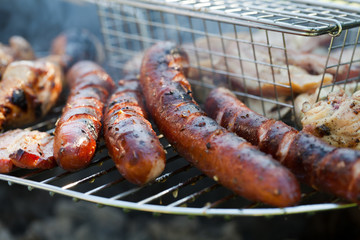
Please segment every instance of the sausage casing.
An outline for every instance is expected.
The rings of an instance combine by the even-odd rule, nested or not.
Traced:
[[[102,124],[103,108],[109,94],[114,85],[113,81],[109,75],[98,65],[89,61],[80,61],[73,66],[69,71],[67,75],[67,79],[70,87],[70,94],[68,100],[61,117],[57,122],[54,134],[55,135],[54,144],[54,156],[59,165],[66,170],[73,171],[83,168],[89,164],[96,150],[96,144]]]
[[[295,204],[300,198],[299,186],[294,175],[269,156],[263,153],[246,141],[218,125],[214,120],[206,116],[192,97],[190,83],[185,79],[184,71],[188,63],[186,54],[170,42],[156,44],[146,51],[142,62],[140,79],[147,106],[161,132],[180,154],[210,177],[240,195],[252,200],[259,201],[272,205],[281,207]]]
[[[239,100],[228,90],[224,88],[213,89],[206,101],[205,108],[207,113],[216,120],[219,124],[256,145],[263,151],[271,155],[294,172],[297,177],[314,188],[343,198],[355,202],[359,202],[360,192],[360,152],[355,150],[344,148],[336,148],[331,146],[314,136],[303,132],[299,132],[295,129],[282,122],[269,119],[254,112]],[[251,132],[246,130],[251,128]]]
[[[138,79],[120,80],[118,89],[111,95],[108,101],[108,105],[104,117],[104,135],[109,154],[115,163],[118,170],[126,179],[135,184],[143,185],[161,174],[164,169],[166,160],[165,153],[156,134],[152,128],[150,123],[146,118],[146,113],[140,91]]]

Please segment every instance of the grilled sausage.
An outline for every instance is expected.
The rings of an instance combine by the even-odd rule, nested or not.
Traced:
[[[26,129],[14,129],[1,134],[0,137],[0,173],[6,173],[10,172],[13,168],[15,166],[23,168],[34,169],[34,168],[47,169],[52,168],[56,166],[56,162],[53,155],[53,136],[45,132],[40,132],[35,130],[31,131]]]
[[[295,176],[268,155],[261,152],[255,147],[241,138],[221,127],[203,112],[193,98],[190,85],[184,75],[188,60],[186,54],[169,42],[156,44],[146,51],[142,62],[140,80],[148,109],[160,130],[180,154],[206,174],[226,187],[238,194],[252,200],[259,201],[272,205],[282,207],[294,204],[300,199],[299,186]]]
[[[55,128],[54,151],[54,155],[57,162],[62,168],[71,171],[79,170],[89,164],[95,152],[96,144],[101,126],[104,104],[110,92],[114,85],[113,81],[109,75],[98,65],[89,61],[80,61],[73,66],[69,71],[67,75],[67,79],[70,87],[70,94],[68,100],[61,117],[57,123]]]
[[[117,89],[109,99],[107,108],[105,112],[104,121],[104,135],[109,154],[115,163],[118,170],[126,179],[135,184],[142,185],[152,180],[159,175],[164,170],[166,158],[165,153],[156,134],[152,128],[150,123],[146,118],[146,113],[141,95],[138,79],[133,79],[129,80],[121,80]]]
[[[360,202],[360,151],[344,148],[336,148],[327,144],[314,136],[303,132],[299,132],[293,128],[280,121],[272,120],[258,114],[251,110],[241,102],[228,90],[224,88],[219,88],[212,91],[206,101],[205,107],[205,111],[221,125],[229,130],[246,139],[254,145],[258,145],[261,150],[271,155],[294,172],[299,179],[309,184],[314,188],[325,192],[330,193],[353,202]]]

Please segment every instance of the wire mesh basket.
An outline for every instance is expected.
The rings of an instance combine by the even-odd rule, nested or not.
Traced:
[[[360,54],[358,45],[360,32],[360,5],[348,2],[346,6],[327,2],[294,1],[190,0],[142,0],[138,1],[118,0],[87,0],[97,5],[109,65],[115,78],[138,73],[143,51],[155,43],[163,41],[174,41],[185,49],[189,55],[190,61],[189,77],[193,88],[195,98],[202,103],[210,90],[218,86],[226,86],[243,99],[250,108],[266,116],[283,120],[295,126],[295,108],[294,99],[298,94],[318,88],[324,89],[338,84],[357,83],[359,79]],[[154,181],[146,186],[136,187],[127,182],[116,170],[103,144],[99,148],[91,166],[86,169],[74,173],[66,172],[59,168],[45,171],[31,171],[19,170],[7,175],[0,175],[0,179],[29,186],[30,189],[37,188],[105,205],[161,213],[200,215],[260,216],[290,214],[338,209],[358,206],[357,204],[347,203],[330,195],[319,193],[303,185],[302,201],[297,206],[280,209],[248,201],[232,193],[204,175],[181,158],[160,134],[161,140],[167,151],[167,166],[164,173]],[[54,113],[54,117],[33,127],[35,129],[51,130],[61,110],[61,106]]]
[[[121,72],[130,73],[138,71],[142,52],[153,44],[160,41],[175,41],[189,53],[191,67],[189,75],[196,92],[195,96],[201,103],[213,86],[225,85],[237,93],[253,109],[264,115],[278,119],[291,112],[294,123],[294,99],[297,94],[319,87],[359,80],[358,68],[360,57],[357,47],[359,38],[360,13],[356,7],[340,7],[327,3],[312,3],[301,1],[214,1],[163,0],[165,1],[97,1],[102,28],[110,64]]]

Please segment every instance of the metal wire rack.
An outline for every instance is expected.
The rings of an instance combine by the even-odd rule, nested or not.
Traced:
[[[176,153],[161,135],[158,135],[167,152],[167,166],[163,174],[150,183],[144,186],[136,186],[126,181],[120,174],[107,154],[104,142],[101,140],[95,156],[90,166],[85,169],[75,172],[67,172],[59,167],[48,170],[30,170],[18,169],[8,174],[0,174],[0,179],[8,182],[9,185],[18,184],[27,186],[28,190],[37,189],[49,191],[50,195],[59,194],[71,197],[76,201],[83,200],[95,203],[100,206],[104,205],[122,208],[126,211],[133,210],[152,212],[156,214],[164,213],[169,214],[213,216],[269,216],[305,213],[356,207],[355,203],[344,203],[340,200],[329,195],[319,193],[304,186],[301,203],[296,206],[284,208],[276,208],[247,200],[235,195],[230,191],[221,186],[212,179],[207,177],[191,165]],[[50,118],[34,125],[31,129],[53,132],[54,125],[62,108],[57,107]]]
[[[258,1],[236,0],[149,0],[131,1],[125,0],[107,1],[87,0],[103,6],[113,6],[118,4],[151,10],[161,11],[186,16],[217,21],[226,22],[233,24],[247,25],[251,22],[252,27],[257,27],[269,30],[277,30],[283,32],[307,35],[319,35],[323,33],[336,32],[359,25],[359,5],[351,6],[347,6],[331,4],[322,2],[318,3],[311,1],[298,0],[286,1],[256,0]]]
[[[306,76],[317,76],[316,86],[325,87],[359,81],[359,76],[351,71],[352,67],[357,68],[360,63],[360,55],[358,51],[360,28],[360,13],[355,6],[338,5],[330,3],[303,1],[279,1],[259,0],[255,1],[211,0],[142,0],[138,1],[120,0],[86,0],[97,5],[109,65],[116,80],[125,74],[136,74],[143,51],[154,43],[166,40],[177,42],[189,53],[191,80],[195,97],[201,103],[212,88],[221,85],[229,87],[253,109],[267,116],[285,120],[294,125],[294,98],[300,93],[296,91],[296,75],[291,71],[299,66],[291,62],[296,56],[319,57],[319,67],[313,72],[302,69]],[[0,174],[2,180],[48,191],[99,204],[151,212],[191,215],[222,216],[266,216],[304,213],[356,207],[354,203],[342,203],[340,199],[317,192],[304,186],[302,200],[297,206],[279,209],[248,201],[232,193],[198,171],[177,154],[161,135],[159,136],[167,152],[167,165],[163,174],[150,184],[140,187],[135,186],[126,181],[116,170],[102,141],[91,165],[86,169],[76,172],[66,172],[59,168],[43,171],[17,170],[8,175]],[[52,131],[55,122],[62,110],[59,106],[48,120],[32,126],[33,129]]]
[[[272,1],[268,0],[248,1],[183,0],[137,1],[118,1],[94,1],[97,5],[107,52],[110,64],[121,72],[136,73],[139,69],[142,52],[156,42],[165,41],[175,41],[188,52],[190,59],[190,72],[189,76],[194,87],[195,96],[201,103],[211,89],[220,85],[224,85],[231,89],[253,109],[266,116],[279,119],[287,115],[291,122],[295,122],[294,99],[298,94],[316,88],[359,81],[360,50],[359,52],[360,13],[355,6],[339,5],[327,2],[313,3],[309,1]],[[305,79],[310,79],[311,85],[301,83]]]

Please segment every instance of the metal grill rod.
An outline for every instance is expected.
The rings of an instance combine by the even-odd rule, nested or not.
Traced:
[[[59,174],[46,179],[40,182],[43,183],[50,183],[61,179],[67,176],[74,174],[76,174],[76,172],[65,171],[65,172]],[[106,156],[105,157],[98,159],[94,161],[89,164],[88,168],[96,165],[104,161],[110,157]],[[54,169],[50,169],[49,171],[53,170]]]
[[[166,189],[161,192],[151,196],[138,202],[138,204],[144,204],[148,203],[165,195],[171,192],[177,191],[181,188],[186,186],[190,184],[193,184],[205,177],[205,175],[203,174],[199,174],[199,175],[192,177],[183,182],[181,182],[178,184]]]
[[[356,13],[360,12],[360,8],[358,7],[352,6],[348,6],[343,4],[339,4],[321,1],[321,2],[314,1],[308,0],[292,0],[293,2],[298,3],[303,3],[311,5],[315,5],[320,7],[324,7],[328,8],[333,9],[333,8],[338,9],[343,11]],[[347,2],[352,2],[350,1],[344,1]]]
[[[211,191],[216,189],[217,188],[222,186],[216,183],[199,191],[189,195],[176,201],[172,203],[167,205],[167,207],[174,207],[185,204],[185,203],[195,199],[204,194]]]
[[[162,3],[161,5],[157,4],[152,4],[147,2],[133,1],[121,0],[117,0],[117,3],[123,4],[134,7],[165,12],[175,14],[198,18],[227,23],[235,24],[245,26],[249,26],[249,21],[252,22],[252,27],[275,31],[281,31],[283,32],[301,35],[318,35],[323,34],[328,32],[332,32],[342,28],[340,22],[336,20],[317,17],[307,16],[308,17],[316,22],[315,20],[321,20],[333,24],[332,26],[328,26],[321,29],[320,28],[315,31],[311,28],[282,23],[264,19],[261,22],[258,18],[249,16],[245,16],[228,12],[224,13],[223,11],[212,11],[212,14],[207,14],[207,11],[204,9],[195,9],[191,6],[185,6],[177,4],[168,4]],[[111,7],[109,2],[104,1],[92,0],[88,0],[88,1],[97,3],[100,6],[107,7]],[[290,16],[296,17],[296,14],[287,14]]]
[[[159,23],[153,21],[149,19],[148,20],[144,20],[137,18],[122,15],[118,14],[114,14],[111,19],[120,20],[126,22],[160,28],[165,29],[174,30],[186,33],[192,33],[198,35],[204,35],[204,31],[198,30],[192,28],[188,28],[166,23],[166,22]],[[158,42],[152,38],[148,38],[141,36],[137,34],[130,34],[123,31],[119,32],[119,29],[115,30],[103,29],[105,34],[112,34],[119,37],[134,40],[145,42],[152,44]],[[269,47],[279,49],[285,49],[279,46],[275,46],[259,42],[253,42],[232,37],[225,35],[219,35],[207,32],[206,34],[210,37],[218,37],[225,40],[236,41],[240,43],[251,44],[257,46]],[[108,17],[108,13],[105,11],[100,9],[99,12],[100,17]],[[197,52],[200,49],[196,48]],[[201,50],[206,51],[206,48]],[[127,49],[128,51],[132,50]]]
[[[115,185],[120,183],[126,180],[124,179],[126,178],[122,177],[116,180],[102,185],[98,187],[83,193],[86,195],[90,195],[98,192]]]
[[[73,182],[62,187],[62,189],[69,189],[74,187],[80,184],[90,180],[95,179],[104,175],[117,169],[116,168],[114,165],[113,167],[106,169],[108,170],[103,170],[88,176],[80,180]]]
[[[354,203],[348,204],[337,204],[333,203],[321,204],[314,204],[283,208],[242,209],[211,208],[207,209],[184,207],[177,207],[171,208],[166,206],[162,206],[149,204],[140,205],[135,203],[119,200],[114,201],[113,199],[91,195],[87,195],[73,190],[64,190],[58,187],[51,185],[46,185],[26,179],[21,179],[8,175],[0,174],[0,179],[6,181],[28,186],[64,195],[78,199],[100,204],[128,209],[151,212],[186,215],[217,216],[222,216],[226,215],[233,216],[260,216],[275,215],[294,214],[311,212],[324,211],[334,209],[340,209],[358,206]]]
[[[233,194],[230,194],[212,203],[206,204],[203,208],[204,211],[208,210],[206,209],[214,208],[219,205],[235,197],[236,197],[236,195],[232,193]]]
[[[148,187],[157,182],[162,182],[169,178],[170,177],[185,171],[191,168],[191,165],[189,164],[181,168],[177,169],[176,170],[162,175],[157,178],[152,182],[151,182],[146,185],[134,188],[124,192],[116,195],[110,198],[115,200],[123,198],[135,193],[146,187]]]
[[[337,9],[331,8],[324,8],[324,6],[318,5],[314,2],[307,2],[307,4],[304,4],[304,1],[295,1],[291,1],[298,4],[288,5],[281,5],[285,1],[263,1],[270,4],[266,7],[262,7],[263,5],[256,6],[251,2],[247,2],[249,7],[253,9],[261,10],[264,8],[270,12],[273,12],[283,14],[289,13],[283,10],[288,10],[293,9],[293,14],[299,14],[305,18],[309,16],[316,16],[319,14],[328,18],[338,18],[342,21],[347,22],[352,21],[353,19],[358,17],[358,14],[353,13],[346,11],[342,11],[342,12]],[[306,14],[301,14],[301,11],[308,13]],[[339,13],[337,15],[333,14],[335,12]],[[280,8],[282,10],[276,10]]]

